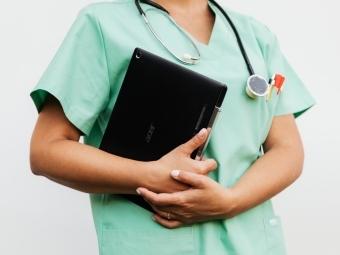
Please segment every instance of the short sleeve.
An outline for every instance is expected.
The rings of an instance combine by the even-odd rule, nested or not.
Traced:
[[[40,112],[48,92],[59,100],[68,119],[80,130],[87,136],[90,132],[99,115],[105,108],[108,102],[110,89],[107,64],[104,44],[100,26],[96,18],[93,8],[89,5],[80,12],[55,56],[30,95],[34,102],[38,111]]]
[[[270,75],[275,74],[282,74],[285,78],[282,91],[279,96],[274,115],[277,116],[289,114],[294,114],[295,118],[296,118],[302,114],[315,104],[315,100],[310,93],[281,52],[278,41],[275,35],[271,34],[272,37],[271,40],[270,50],[266,60]],[[276,93],[275,89],[272,93]]]

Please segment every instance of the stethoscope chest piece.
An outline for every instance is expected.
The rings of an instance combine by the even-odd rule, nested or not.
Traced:
[[[258,75],[252,75],[248,78],[247,82],[246,91],[249,97],[253,98],[262,97],[267,95],[269,90],[269,85],[267,81],[262,77]]]

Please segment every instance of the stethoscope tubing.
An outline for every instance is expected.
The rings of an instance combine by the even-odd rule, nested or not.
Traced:
[[[147,18],[145,13],[141,7],[138,0],[135,0],[135,3],[138,9],[144,20],[153,34],[170,53],[180,62],[187,65],[194,64],[200,59],[201,55],[196,45],[191,38],[191,35],[177,24],[175,20],[171,17],[169,12],[164,8],[156,3],[149,0],[141,0],[141,1],[150,5],[168,14],[170,19],[188,38],[198,53],[198,57],[194,57],[191,62],[184,61],[175,55],[164,43],[156,33],[150,24]],[[229,16],[224,10],[217,2],[213,0],[208,0],[215,5],[224,16],[227,20],[233,31],[235,35],[241,52],[245,62],[247,66],[248,71],[251,76],[255,74],[241,39],[235,26]]]
[[[255,75],[255,73],[253,69],[247,54],[242,42],[242,41],[235,26],[229,16],[225,11],[217,2],[213,0],[208,0],[211,2],[217,7],[227,20],[231,27],[237,39],[238,44],[249,72],[251,76],[252,75]]]
[[[144,0],[142,1],[153,6],[159,10],[160,10],[166,13],[173,24],[183,33],[184,33],[191,43],[195,49],[197,51],[198,55],[197,57],[192,57],[190,58],[191,62],[183,60],[176,55],[160,38],[152,27],[148,19],[147,18],[145,13],[139,4],[138,0],[135,0],[135,3],[140,13],[150,30],[159,42],[182,64],[189,65],[196,64],[199,59],[201,58],[201,54],[198,48],[192,39],[190,34],[177,24],[177,23],[170,15],[168,11],[161,6],[151,1],[148,1]]]
[[[161,39],[154,30],[150,24],[144,12],[141,14],[145,22],[153,34],[164,47],[181,63],[187,65],[193,64],[193,62],[197,62],[200,59],[201,55],[196,45],[191,38],[190,34],[178,25],[174,19],[170,16],[169,17],[171,21],[175,24],[178,29],[179,29],[187,36],[191,43],[198,53],[198,57],[196,57],[192,58],[192,62],[188,62],[184,61],[177,56]]]

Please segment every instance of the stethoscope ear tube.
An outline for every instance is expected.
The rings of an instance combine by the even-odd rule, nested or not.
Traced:
[[[139,0],[135,0],[135,3],[142,17],[152,33],[156,38],[180,63],[187,65],[193,65],[197,63],[200,59],[201,57],[201,53],[192,39],[190,34],[177,24],[175,20],[170,16],[169,12],[159,5],[151,1],[143,0],[142,1],[155,7],[160,10],[164,12],[168,15],[168,17],[174,24],[188,39],[191,43],[195,49],[197,53],[197,56],[193,57],[192,56],[188,54],[184,54],[182,59],[175,54],[161,39],[157,34],[151,25],[147,18],[145,13],[141,7],[138,1]]]
[[[154,35],[171,54],[174,55],[177,60],[184,64],[196,64],[197,62],[200,58],[200,53],[197,47],[190,37],[186,31],[179,26],[177,24],[171,17],[169,12],[161,6],[158,4],[148,0],[141,0],[141,1],[167,13],[176,26],[184,33],[185,33],[195,48],[198,53],[199,57],[193,57],[193,60],[189,61],[184,60],[184,61],[178,57],[171,51],[169,49],[160,39],[152,28],[147,19],[145,13],[142,9],[140,5],[138,0],[135,0],[135,4],[137,7],[140,13],[143,17],[145,21]],[[240,37],[235,26],[234,25],[232,21],[227,14],[220,5],[213,0],[210,0],[221,12],[225,17],[230,25],[237,39],[238,44],[248,69],[250,75],[254,75],[255,74],[252,67]]]

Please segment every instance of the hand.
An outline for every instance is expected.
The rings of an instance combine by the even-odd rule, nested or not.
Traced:
[[[202,175],[207,175],[211,171],[215,170],[217,166],[216,160],[211,159],[195,160],[190,157],[193,151],[202,145],[206,140],[208,136],[208,132],[207,129],[203,129],[191,139],[187,142],[179,146],[167,154],[157,161],[153,162],[153,176],[151,182],[147,183],[149,184],[148,189],[152,191],[157,193],[164,192],[169,193],[186,190],[190,188],[190,185],[182,182],[179,182],[174,179],[170,177],[170,172],[175,169],[185,170],[186,171]]]
[[[216,219],[222,219],[232,217],[232,211],[235,205],[231,190],[223,187],[219,184],[206,176],[192,173],[185,171],[175,170],[171,172],[171,176],[178,181],[185,183],[191,186],[191,188],[187,190],[170,194],[166,193],[157,194],[144,188],[138,188],[137,191],[152,207],[157,213],[152,216],[153,219],[160,224],[168,228],[175,228],[184,225]]]

